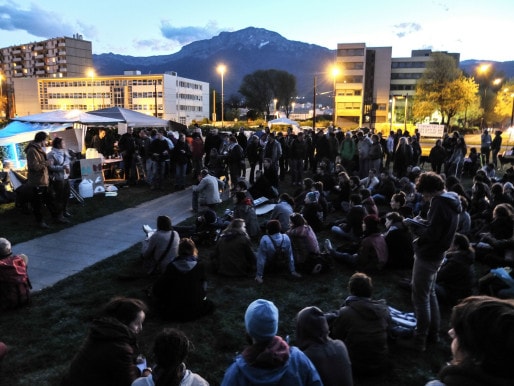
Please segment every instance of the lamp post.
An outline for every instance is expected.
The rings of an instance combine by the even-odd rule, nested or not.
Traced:
[[[224,127],[224,74],[226,70],[226,66],[223,64],[219,64],[221,65],[218,65],[217,69],[221,76],[221,113],[222,127]]]
[[[92,110],[95,110],[95,97],[94,80],[95,73],[94,69],[90,69],[88,72],[88,76],[92,77],[91,78],[92,96]]]
[[[336,124],[337,115],[336,112],[336,79],[340,72],[338,67],[336,66],[334,66],[332,70],[333,82],[333,125],[335,128]]]

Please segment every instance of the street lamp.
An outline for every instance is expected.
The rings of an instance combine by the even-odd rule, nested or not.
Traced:
[[[220,73],[221,77],[221,111],[222,127],[224,127],[224,74],[226,70],[226,66],[224,64],[220,64],[219,66],[218,64],[217,71]]]
[[[340,72],[338,67],[336,66],[335,65],[332,69],[333,81],[333,125],[335,128],[336,124],[336,79]]]
[[[87,74],[90,78],[91,76],[92,97],[92,105],[94,111],[95,109],[95,96],[94,81],[95,73],[94,69],[90,69]]]

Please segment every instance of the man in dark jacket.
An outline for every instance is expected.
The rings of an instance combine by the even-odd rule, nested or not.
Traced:
[[[425,351],[427,341],[435,342],[439,341],[440,313],[435,290],[435,284],[438,270],[442,263],[445,251],[449,249],[453,241],[458,224],[458,220],[461,209],[460,199],[456,193],[446,191],[444,181],[441,176],[433,172],[422,173],[417,182],[416,187],[418,192],[422,194],[424,202],[430,202],[430,206],[426,220],[421,220],[421,226],[413,227],[413,233],[419,236],[414,242],[415,259],[412,274],[412,300],[417,320],[416,331],[414,339],[404,346],[420,351]]]
[[[337,312],[326,314],[327,318],[331,324],[331,338],[342,340],[346,345],[350,356],[354,373],[361,374],[377,374],[387,369],[388,342],[387,344],[388,331],[392,323],[388,307],[384,300],[372,300],[372,279],[364,273],[358,273],[352,275],[348,284],[350,295]]]

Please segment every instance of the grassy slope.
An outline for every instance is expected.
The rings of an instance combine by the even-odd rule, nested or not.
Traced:
[[[0,338],[13,348],[3,364],[0,379],[2,385],[57,385],[62,373],[77,350],[87,331],[87,326],[98,307],[111,297],[116,295],[131,296],[145,299],[144,289],[150,284],[149,279],[123,280],[124,274],[139,269],[139,247],[138,246],[105,260],[35,295],[31,306],[17,311],[0,314]],[[348,278],[354,271],[338,264],[333,271],[322,275],[305,277],[299,280],[292,280],[287,277],[266,277],[263,286],[256,285],[251,279],[228,279],[210,275],[208,295],[215,303],[217,308],[214,314],[194,322],[183,324],[165,323],[151,312],[147,317],[141,339],[141,350],[150,357],[152,337],[164,326],[177,326],[186,332],[197,347],[188,360],[189,367],[202,375],[213,385],[219,384],[226,368],[236,352],[240,351],[246,343],[245,339],[243,317],[247,305],[256,298],[262,297],[274,301],[280,310],[279,334],[283,336],[290,335],[294,344],[294,319],[297,312],[306,306],[315,305],[324,310],[336,309],[347,295],[346,287]],[[445,338],[442,343],[423,354],[414,354],[391,345],[391,371],[378,379],[356,379],[355,385],[421,385],[436,374],[441,365],[449,359],[449,342]],[[86,208],[77,207],[72,209],[77,213],[75,221],[81,221],[82,217],[96,217],[121,208],[132,206],[153,194],[144,188],[130,188],[130,194],[121,193],[117,198],[95,198],[101,208],[93,208],[89,200]],[[392,306],[407,311],[411,310],[409,293],[396,287],[398,280],[409,275],[409,271],[389,271],[374,276],[375,297],[387,299]],[[14,224],[6,236],[22,241],[35,233],[13,216],[2,216],[0,222]],[[200,248],[200,257],[208,261],[209,248]],[[449,310],[443,310],[443,330],[447,327]],[[329,236],[327,231],[317,234],[320,241]]]

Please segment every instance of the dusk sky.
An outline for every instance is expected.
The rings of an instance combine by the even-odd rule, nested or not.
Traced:
[[[94,54],[109,53],[139,56],[165,55],[177,52],[185,45],[198,40],[209,39],[224,31],[235,31],[248,27],[262,28],[279,33],[285,38],[335,49],[338,43],[365,43],[370,47],[392,46],[393,58],[410,56],[412,50],[428,48],[437,51],[457,52],[461,54],[461,60],[474,59],[501,61],[514,60],[512,45],[512,18],[514,14],[514,0],[495,0],[472,2],[467,0],[425,1],[369,0],[364,2],[336,0],[309,2],[286,0],[236,1],[232,0],[154,1],[131,2],[114,0],[65,1],[61,0],[30,1],[0,0],[0,47],[4,47],[79,33],[92,42]]]

